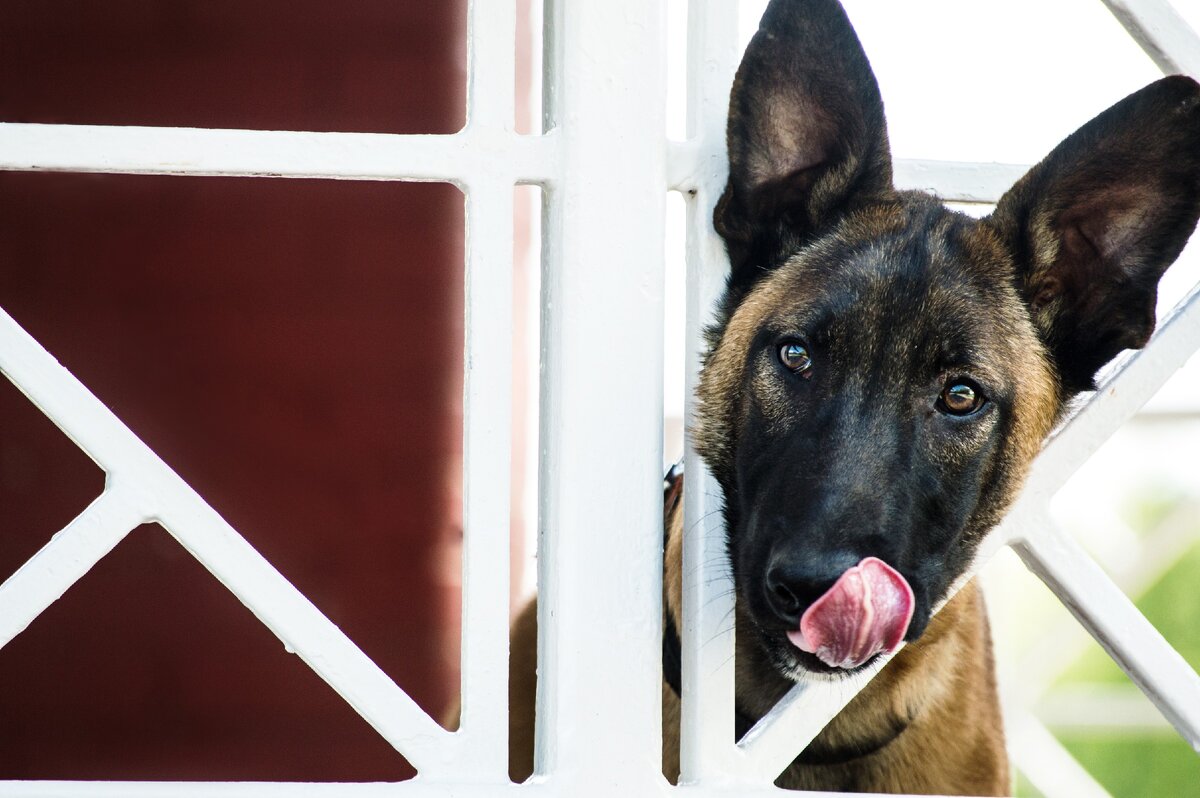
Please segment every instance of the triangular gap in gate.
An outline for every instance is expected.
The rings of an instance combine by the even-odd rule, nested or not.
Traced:
[[[103,491],[105,478],[104,472],[45,416],[7,379],[0,378],[0,582],[7,578],[40,549]]]
[[[413,770],[354,710],[259,622],[245,607],[159,526],[141,526],[0,653],[0,779],[395,781],[413,776]]]

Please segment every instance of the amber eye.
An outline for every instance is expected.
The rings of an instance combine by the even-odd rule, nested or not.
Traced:
[[[958,379],[949,383],[942,392],[939,398],[938,409],[947,414],[958,416],[967,416],[979,411],[985,403],[986,399],[978,385],[968,380]]]
[[[789,342],[781,345],[778,351],[781,363],[792,372],[805,377],[810,376],[812,371],[812,359],[806,347],[802,344],[795,342]]]

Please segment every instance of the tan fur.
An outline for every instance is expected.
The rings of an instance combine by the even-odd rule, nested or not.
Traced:
[[[537,604],[534,598],[519,614],[513,624],[511,632],[509,699],[509,776],[516,783],[522,782],[532,774],[534,751],[535,727],[535,707],[537,675]]]
[[[698,387],[693,442],[726,495],[732,563],[739,571],[735,676],[739,724],[762,717],[794,684],[783,673],[811,673],[763,618],[795,626],[800,594],[792,586],[817,587],[828,574],[800,574],[790,586],[764,557],[811,545],[803,554],[833,556],[820,533],[863,530],[911,536],[913,558],[926,556],[915,636],[776,780],[781,787],[810,790],[999,795],[1011,789],[987,618],[980,591],[969,581],[926,625],[924,617],[1018,495],[1030,465],[1071,397],[1092,387],[1096,370],[1121,350],[1143,346],[1154,328],[1155,285],[1194,230],[1200,207],[1200,84],[1181,76],[1164,78],[1116,104],[1070,136],[1001,198],[993,215],[977,221],[949,211],[928,194],[895,190],[882,100],[868,60],[838,0],[772,0],[735,76],[728,118],[729,178],[712,218],[730,257],[730,273]],[[532,774],[537,676],[537,607],[531,601],[512,626],[510,688],[510,776],[520,782]],[[674,488],[665,511],[664,612],[681,629],[683,507]],[[905,500],[931,502],[924,486],[894,481],[904,473],[936,480],[953,524],[929,509],[893,511],[909,525],[890,524],[868,502],[885,481]],[[777,349],[796,338],[826,354],[831,380],[781,369]],[[678,779],[680,702],[672,687],[663,683],[663,773]],[[944,403],[950,379],[991,391],[989,412],[953,413]],[[861,510],[860,516],[833,513],[795,522],[785,512],[813,495]],[[946,418],[916,435],[910,429],[939,414],[961,416],[952,428]],[[776,513],[763,525],[746,520],[760,511]],[[889,458],[886,445],[914,458]]]
[[[936,616],[923,638],[904,648],[814,741],[813,747],[840,749],[880,737],[901,721],[909,727],[881,750],[848,764],[827,766],[794,764],[779,777],[778,786],[796,789],[934,793],[1001,795],[1011,790],[992,664],[991,645],[982,599],[971,582]],[[521,612],[512,630],[512,669],[510,677],[510,777],[521,782],[532,773],[537,631],[535,600]],[[763,678],[769,671],[756,657],[744,634],[737,651],[737,698],[740,709],[758,717],[792,685],[781,677]],[[681,629],[682,548],[682,513],[678,510],[669,519],[664,583],[667,607]],[[663,773],[673,783],[678,776],[679,701],[673,690],[663,683]]]
[[[1011,789],[995,682],[990,638],[982,597],[971,582],[938,613],[921,639],[905,647],[814,741],[809,751],[839,751],[872,746],[906,726],[899,736],[876,752],[842,765],[792,765],[778,778],[779,786],[802,789],[1002,795]],[[809,249],[762,280],[737,307],[706,364],[699,391],[702,406],[695,438],[709,461],[726,458],[744,409],[746,392],[754,393],[761,406],[772,404],[771,383],[746,374],[748,350],[765,319],[798,303],[810,263],[822,256],[819,247]],[[1013,427],[1006,448],[1007,482],[983,520],[989,525],[998,521],[1019,488],[1027,468],[1056,419],[1061,406],[1060,393],[1043,348],[1014,290],[1008,307],[995,310],[1012,334],[994,342],[983,368],[1018,375]],[[531,603],[515,622],[512,641],[513,665],[510,693],[511,775],[516,780],[527,778],[532,769],[534,696],[536,685],[536,605]],[[767,711],[792,685],[761,658],[748,622],[739,613],[737,663],[738,709],[756,718]],[[682,629],[682,502],[675,502],[668,516],[664,579],[665,604],[677,627]],[[849,216],[841,232],[846,236],[877,238],[904,225],[898,205],[885,203]],[[679,700],[672,689],[663,684],[664,774],[673,781],[678,775]],[[1010,268],[992,232],[980,227],[966,244],[968,256],[982,268]]]
[[[839,750],[867,744],[890,735],[897,724],[908,723],[907,729],[879,751],[844,765],[806,765],[794,763],[778,778],[777,785],[793,789],[1002,795],[1011,789],[994,676],[990,638],[982,598],[973,583],[968,583],[936,616],[920,640],[907,646],[816,738],[809,750]],[[760,660],[745,633],[738,638],[736,694],[739,708],[755,718],[764,713],[792,686]],[[665,580],[668,609],[681,629],[681,590],[682,518],[678,511],[669,524]],[[678,698],[669,687],[664,690],[664,774],[673,781],[678,775]]]

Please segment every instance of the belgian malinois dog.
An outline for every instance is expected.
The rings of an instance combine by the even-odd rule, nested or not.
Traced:
[[[778,785],[798,789],[1000,795],[1011,789],[985,613],[980,593],[971,582],[933,615],[1017,493],[1031,461],[1073,397],[1092,388],[1097,370],[1124,349],[1143,347],[1154,329],[1157,282],[1187,242],[1200,214],[1200,86],[1186,77],[1165,77],[1117,103],[1067,138],[1002,197],[992,215],[980,220],[949,210],[933,195],[894,189],[883,105],[871,67],[837,0],[773,0],[745,54],[732,88],[728,125],[729,180],[713,216],[732,263],[727,288],[708,338],[693,439],[723,492],[725,525],[736,594],[736,709],[742,727],[759,719],[796,681],[837,679],[908,643],[779,778]],[[532,761],[536,620],[532,604],[514,626],[511,699],[512,777],[529,776]],[[665,574],[667,651],[679,647],[682,520],[677,488],[668,494]],[[669,673],[664,685],[664,771],[677,775],[678,698]]]

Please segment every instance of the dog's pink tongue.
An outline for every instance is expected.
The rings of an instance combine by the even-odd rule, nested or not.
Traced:
[[[801,619],[799,630],[788,632],[788,639],[801,650],[812,653],[831,667],[851,668],[862,664],[875,654],[882,651],[892,652],[900,645],[913,615],[914,599],[912,589],[900,573],[878,558],[868,557],[845,572],[830,589],[806,610]]]

